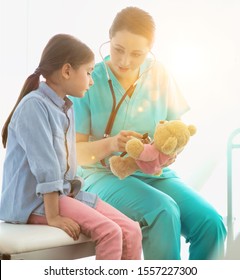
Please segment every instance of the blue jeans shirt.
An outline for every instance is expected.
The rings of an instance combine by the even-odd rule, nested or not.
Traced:
[[[2,191],[0,209],[0,219],[6,221],[18,223],[26,223],[30,214],[32,213],[44,215],[43,194],[56,191],[63,195],[67,195],[70,190],[70,185],[69,181],[74,179],[76,174],[76,153],[75,132],[73,114],[72,103],[67,97],[64,99],[60,98],[45,82],[41,82],[39,88],[23,98],[14,113],[8,128],[8,138],[3,173]],[[80,197],[89,202],[93,207],[96,201],[96,195],[84,199],[84,192]]]

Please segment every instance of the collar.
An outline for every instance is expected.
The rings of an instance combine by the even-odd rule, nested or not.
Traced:
[[[41,81],[39,85],[39,90],[46,96],[58,107],[63,111],[66,112],[69,110],[73,103],[72,102],[67,96],[63,99],[57,95],[55,91],[54,91],[43,81]]]

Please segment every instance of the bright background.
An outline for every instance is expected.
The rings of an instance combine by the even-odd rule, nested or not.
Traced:
[[[118,11],[127,6],[137,6],[151,13],[157,25],[156,41],[153,51],[158,59],[162,61],[175,77],[179,85],[190,104],[192,109],[186,116],[184,120],[197,126],[198,132],[192,139],[185,151],[179,157],[174,167],[183,178],[196,189],[218,209],[222,215],[226,217],[227,195],[227,162],[226,158],[228,137],[233,130],[240,126],[240,105],[238,96],[240,91],[240,37],[239,33],[240,19],[240,0],[234,0],[120,0],[40,0],[0,0],[0,80],[1,90],[0,113],[0,126],[2,126],[17,98],[24,81],[37,67],[43,49],[50,37],[57,33],[70,33],[78,37],[92,48],[96,55],[96,63],[100,60],[98,49],[101,43],[108,40],[108,32],[111,22]],[[234,207],[237,208],[240,201],[239,180],[237,169],[240,152],[234,151]],[[4,149],[0,147],[0,182],[2,179],[2,166],[4,158]],[[236,209],[235,213],[240,214],[240,210]]]

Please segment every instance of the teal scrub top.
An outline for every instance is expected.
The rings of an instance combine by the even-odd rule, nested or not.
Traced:
[[[143,134],[147,132],[152,139],[156,125],[161,120],[168,120],[179,119],[185,112],[189,110],[189,106],[180,91],[174,79],[167,72],[161,63],[148,58],[141,64],[139,79],[131,98],[127,96],[120,107],[114,122],[110,136],[114,136],[122,130],[132,130]],[[105,67],[107,67],[113,85],[117,105],[125,91],[112,72],[109,67],[104,65],[104,61],[96,64],[92,76],[95,84],[88,90],[83,98],[71,98],[74,108],[76,132],[90,135],[90,141],[99,140],[103,138],[106,126],[112,109],[113,101],[112,95],[109,86]],[[89,166],[85,166],[79,169],[79,175],[85,177],[93,173],[104,171],[111,172],[104,167],[99,163]],[[165,168],[162,177],[174,176],[169,168]],[[142,176],[152,176],[154,175],[144,174],[137,170],[136,174]],[[105,60],[109,60],[108,56]]]

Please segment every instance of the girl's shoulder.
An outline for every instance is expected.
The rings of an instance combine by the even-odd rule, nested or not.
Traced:
[[[27,105],[31,103],[32,104],[40,104],[45,103],[45,97],[39,90],[35,90],[29,93],[25,96],[23,98],[19,104],[19,106],[23,106]]]
[[[36,90],[35,90],[24,96],[18,105],[14,113],[15,117],[23,112],[35,113],[40,110],[41,112],[42,110],[46,111],[48,107],[46,103],[45,96],[41,94],[42,93]]]

